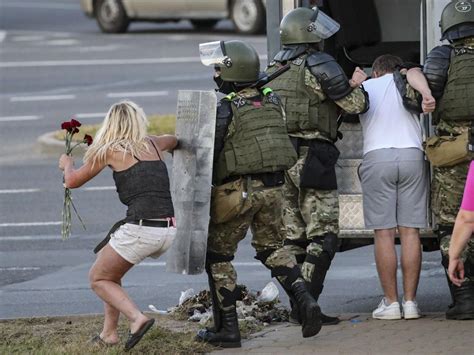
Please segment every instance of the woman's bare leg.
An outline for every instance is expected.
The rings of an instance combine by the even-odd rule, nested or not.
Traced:
[[[119,342],[118,329],[117,331],[119,321],[120,311],[115,308],[104,301],[104,323],[102,331],[100,334],[100,338],[104,341],[109,344],[114,344]]]
[[[106,245],[101,252],[91,269],[89,275],[91,286],[95,293],[105,302],[126,316],[130,323],[130,330],[133,334],[140,329],[145,322],[149,320],[137,307],[122,288],[120,284],[121,279],[124,275],[133,265],[121,257],[110,245]]]

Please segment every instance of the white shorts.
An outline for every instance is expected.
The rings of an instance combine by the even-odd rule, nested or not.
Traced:
[[[121,257],[132,264],[138,264],[147,257],[157,258],[166,252],[171,246],[176,234],[176,228],[170,225],[169,227],[149,227],[126,223],[112,234],[109,244]]]

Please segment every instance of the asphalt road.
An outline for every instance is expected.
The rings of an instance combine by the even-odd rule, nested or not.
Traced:
[[[243,38],[255,46],[265,63],[266,41],[264,36],[240,36],[233,33],[230,21],[222,21],[213,32],[198,32],[186,21],[175,24],[132,24],[128,33],[121,35],[105,35],[100,33],[95,22],[84,17],[76,0],[0,0],[0,318],[101,312],[101,303],[88,287],[87,272],[94,258],[91,250],[115,221],[121,219],[125,211],[115,193],[110,172],[104,172],[83,188],[74,192],[75,202],[87,226],[87,232],[75,220],[72,238],[63,242],[60,237],[60,227],[62,200],[61,174],[57,168],[57,156],[41,154],[35,142],[40,134],[58,129],[61,122],[74,115],[84,123],[99,123],[111,104],[123,98],[130,98],[142,106],[147,113],[175,113],[177,92],[182,89],[212,90],[212,69],[201,65],[198,58],[198,44],[202,42]],[[376,306],[382,293],[376,275],[371,246],[337,255],[320,302],[328,312],[369,312]],[[206,276],[179,276],[165,272],[164,259],[149,259],[134,269],[125,278],[124,285],[143,310],[151,303],[161,310],[176,304],[181,291],[192,287],[197,291],[206,287]],[[443,311],[449,302],[448,291],[437,253],[425,253],[418,299],[423,311]],[[269,273],[253,257],[249,237],[242,244],[236,259],[239,280],[254,290],[262,289],[270,279]]]

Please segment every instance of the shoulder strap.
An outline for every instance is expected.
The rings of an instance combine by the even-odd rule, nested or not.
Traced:
[[[154,148],[157,153],[160,160],[164,160],[163,159],[160,153],[159,149],[158,149],[153,141],[154,140],[150,138],[150,142],[151,142]]]

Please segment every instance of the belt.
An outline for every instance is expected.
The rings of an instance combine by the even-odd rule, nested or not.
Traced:
[[[151,227],[167,227],[171,225],[172,225],[171,220],[170,221],[166,220],[152,220],[143,219],[139,220],[127,221],[127,223],[144,226]]]

